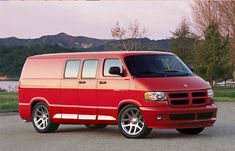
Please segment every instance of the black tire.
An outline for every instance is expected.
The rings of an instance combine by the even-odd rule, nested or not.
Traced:
[[[120,112],[119,113],[118,122],[118,126],[120,131],[125,137],[130,138],[143,138],[147,136],[151,131],[152,130],[151,128],[147,128],[146,124],[144,123],[144,119],[142,114],[137,106],[130,104],[122,108]],[[140,131],[136,134],[134,134],[136,129],[136,127],[134,126],[134,129],[133,134],[131,134],[130,133],[132,133],[133,127],[132,129],[133,125],[134,125],[138,125],[140,128],[139,123],[142,127],[143,128],[138,130]],[[123,128],[126,127],[124,126],[129,127],[123,124],[125,124],[129,125],[127,124],[131,125],[129,129],[130,132],[128,135],[127,129]],[[137,112],[132,115],[133,117],[126,116],[128,113],[129,115],[129,110],[132,114],[135,110]],[[128,119],[122,119],[125,117],[129,118]],[[133,121],[135,122],[137,123],[133,123]],[[128,123],[125,123],[125,121],[127,122]],[[132,119],[135,118],[135,120]],[[132,112],[130,111],[133,110]]]
[[[33,109],[32,114],[32,122],[34,127],[37,132],[42,133],[46,133],[53,132],[58,129],[59,125],[60,124],[55,124],[51,121],[50,116],[50,115],[47,105],[44,103],[40,102],[36,104]],[[40,120],[40,117],[42,122],[36,122]],[[43,125],[43,127],[41,127],[38,125]],[[44,120],[45,126],[43,123]],[[41,117],[40,115],[41,113]]]
[[[201,133],[204,129],[204,127],[200,128],[192,128],[180,129],[176,129],[177,131],[183,134],[194,135]]]
[[[86,127],[90,129],[102,129],[106,127],[108,125],[102,124],[85,124]]]

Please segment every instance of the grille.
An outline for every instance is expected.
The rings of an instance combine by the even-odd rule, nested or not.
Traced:
[[[169,115],[170,120],[194,120],[195,118],[195,114],[173,114]]]
[[[181,106],[198,105],[205,105],[206,103],[207,94],[205,90],[201,90],[203,91],[189,92],[172,92],[168,93],[169,98],[169,102],[171,105],[172,106]]]
[[[213,118],[214,112],[206,112],[204,113],[198,113],[182,114],[170,114],[169,117],[170,120],[195,120],[196,118],[196,114],[197,116],[197,118],[198,120],[209,119]]]
[[[192,97],[205,97],[206,96],[206,92],[193,92],[192,95]]]
[[[206,101],[206,99],[202,98],[198,99],[193,99],[192,103],[193,101],[193,104],[204,104]]]
[[[197,115],[197,119],[209,119],[213,117],[213,112],[208,112],[206,113],[198,113]]]
[[[171,98],[183,98],[188,97],[188,93],[170,93],[169,96]]]
[[[189,100],[171,100],[171,104],[174,105],[188,105],[189,104]]]

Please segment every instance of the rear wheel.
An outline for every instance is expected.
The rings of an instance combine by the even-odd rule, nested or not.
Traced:
[[[183,134],[195,135],[201,133],[204,129],[204,127],[200,128],[194,128],[180,129],[176,129],[177,131]]]
[[[85,124],[86,127],[92,129],[101,129],[106,127],[108,125],[102,124]]]
[[[55,131],[59,126],[59,124],[56,124],[52,123],[47,105],[41,102],[40,102],[36,104],[33,109],[32,114],[32,119],[34,127],[35,128],[37,132],[42,133],[46,133]]]
[[[118,124],[120,132],[126,137],[129,138],[142,138],[148,135],[151,131],[151,129],[149,128],[147,128],[146,124],[145,124],[143,116],[138,107],[134,105],[127,105],[120,111],[119,115]]]

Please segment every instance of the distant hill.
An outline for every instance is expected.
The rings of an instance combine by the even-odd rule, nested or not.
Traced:
[[[70,52],[93,51],[104,51],[121,50],[121,42],[118,40],[102,39],[98,39],[86,37],[78,36],[78,37],[67,35],[69,34],[61,33],[60,34],[54,35],[43,36],[39,38],[31,39],[20,39],[15,37],[5,38],[0,38],[0,77],[13,78],[19,78],[23,65],[27,57],[32,55],[53,53]],[[142,38],[137,40],[138,45],[140,50],[155,50],[168,51],[170,50],[171,40],[167,39],[161,40],[151,40],[147,38]]]
[[[102,51],[119,50],[120,48],[120,41],[116,40],[106,39],[98,39],[81,36],[77,36],[77,37],[69,35],[65,33],[60,33],[56,35],[51,35],[43,36],[39,38],[31,39],[21,39],[14,37],[4,38],[0,38],[0,46],[24,46],[45,45],[58,45],[64,48],[72,49],[76,49],[82,51]],[[151,40],[147,38],[140,38],[142,39],[138,39],[138,44],[142,50],[157,50],[168,51],[170,50],[171,40],[167,39],[159,40]]]

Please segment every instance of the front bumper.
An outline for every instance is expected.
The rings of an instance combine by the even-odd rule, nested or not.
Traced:
[[[144,117],[145,122],[148,128],[170,128],[174,129],[179,128],[191,128],[208,127],[213,126],[216,120],[217,106],[214,104],[211,105],[194,107],[182,107],[178,108],[168,107],[140,107],[140,109]],[[159,115],[163,118],[161,120],[157,119],[158,114]],[[208,117],[208,113],[212,115]],[[203,115],[205,116],[200,116]]]

